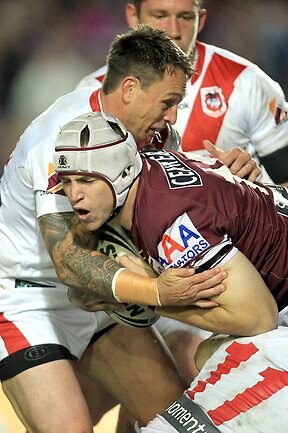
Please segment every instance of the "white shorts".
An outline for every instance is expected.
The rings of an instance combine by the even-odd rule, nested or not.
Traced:
[[[175,402],[163,413],[149,423],[147,427],[141,429],[141,433],[173,433],[214,432],[213,425],[220,433],[271,433],[271,431],[286,432],[288,423],[288,327],[279,327],[278,329],[253,337],[232,338],[222,344],[204,366],[183,396]],[[198,430],[204,422],[204,429]],[[209,419],[208,423],[202,411]]]
[[[115,322],[104,312],[89,313],[73,306],[67,298],[67,290],[66,286],[50,287],[15,287],[15,280],[9,279],[1,279],[0,285],[0,380],[7,379],[32,366],[58,359],[79,359],[82,355],[94,335]]]

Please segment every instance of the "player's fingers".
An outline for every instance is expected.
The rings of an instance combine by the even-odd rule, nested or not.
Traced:
[[[207,151],[212,157],[217,158],[221,160],[221,156],[222,157],[224,153],[223,150],[220,149],[215,146],[211,141],[207,140],[203,140],[203,145],[204,147]]]
[[[261,169],[260,168],[254,160],[251,160],[242,167],[235,173],[238,177],[247,179],[252,182],[254,182],[260,174],[261,173]]]
[[[256,166],[253,171],[252,171],[248,177],[248,180],[254,183],[260,175],[261,174],[261,170],[259,166],[257,164]]]
[[[230,170],[234,175],[238,175],[237,173],[243,168],[250,170],[253,165],[253,161],[256,164],[249,153],[239,148],[235,148],[230,151],[224,153],[222,157],[222,161]],[[250,166],[248,165],[251,164]],[[247,170],[246,173],[247,175]]]
[[[208,289],[202,290],[197,293],[196,297],[196,301],[200,300],[198,299],[209,298],[210,300],[215,296],[217,296],[224,292],[226,289],[225,283],[221,283],[221,284],[215,286]]]
[[[132,271],[134,270],[136,265],[137,267],[138,268],[142,263],[142,259],[138,258],[139,257],[132,256],[125,254],[122,255],[117,257],[116,259],[117,263],[126,268]]]
[[[117,262],[128,270],[132,272],[134,272],[144,276],[148,276],[152,278],[157,277],[158,275],[150,265],[142,259],[138,257],[130,255],[126,255],[118,256],[116,259]]]
[[[209,300],[200,299],[200,300],[194,302],[193,305],[194,306],[201,308],[211,308],[219,306],[219,304],[217,302]]]
[[[191,287],[192,285],[196,286],[197,284],[197,288],[199,292],[204,290],[215,286],[223,282],[227,277],[227,272],[223,271],[219,268],[215,268],[199,273],[198,273],[190,277]]]

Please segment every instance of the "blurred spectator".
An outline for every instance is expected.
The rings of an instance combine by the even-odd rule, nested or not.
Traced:
[[[90,0],[75,1],[71,0],[48,0],[41,2],[34,0],[1,0],[2,21],[0,35],[0,132],[1,142],[6,144],[2,149],[0,160],[0,168],[1,174],[3,166],[20,135],[29,123],[60,96],[74,89],[79,80],[96,67],[104,62],[111,41],[116,33],[121,33],[126,29],[125,18],[119,19],[119,15],[123,13],[123,7],[126,1],[118,1],[113,6],[113,14],[111,14],[112,1]]]

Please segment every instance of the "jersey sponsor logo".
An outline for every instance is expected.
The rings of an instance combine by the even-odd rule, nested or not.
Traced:
[[[222,88],[215,86],[210,87],[205,87],[200,90],[201,94],[201,100],[203,112],[209,116],[216,118],[220,117],[225,113],[227,109],[227,105],[225,99]]]
[[[159,262],[162,267],[183,267],[187,262],[191,262],[194,258],[210,246],[209,242],[204,238],[194,225],[186,213],[178,217],[172,225],[165,232],[162,237],[161,241],[158,245],[157,250],[158,248]]]
[[[193,186],[202,186],[203,184],[202,180],[200,176],[197,172],[187,165],[173,153],[162,150],[157,151],[147,151],[143,152],[144,156],[159,163],[166,177],[170,189],[175,189],[188,187]]]
[[[160,415],[164,418],[175,428],[177,432],[182,433],[188,433],[186,432],[195,433],[199,432],[208,433],[216,433],[220,431],[215,427],[207,416],[201,408],[191,400],[184,395],[176,401],[163,413]]]

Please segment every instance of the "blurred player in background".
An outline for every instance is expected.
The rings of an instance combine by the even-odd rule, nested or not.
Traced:
[[[256,153],[274,183],[281,184],[288,183],[288,174],[286,168],[286,164],[288,160],[288,107],[282,90],[279,85],[270,78],[254,64],[226,50],[200,42],[196,38],[205,25],[207,14],[203,0],[136,0],[126,4],[126,19],[130,27],[140,23],[147,23],[158,29],[164,29],[171,38],[186,53],[196,53],[196,73],[188,80],[186,95],[179,105],[177,122],[175,126],[182,139],[182,150],[187,151],[203,151],[203,140],[207,139],[221,149],[228,150],[237,146],[247,149],[252,145]],[[106,65],[83,79],[79,84],[80,87],[89,85],[100,87],[106,71]],[[260,181],[271,180],[266,175]]]

